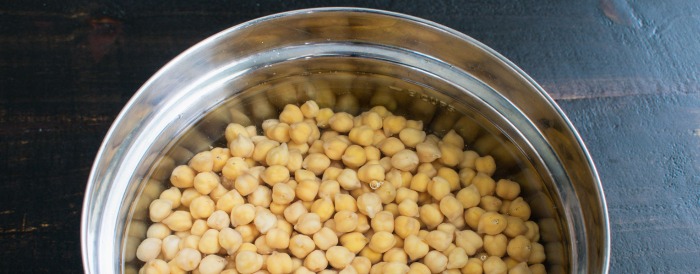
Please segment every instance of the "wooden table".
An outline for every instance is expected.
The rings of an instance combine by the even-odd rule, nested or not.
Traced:
[[[21,1],[13,1],[0,5],[0,153],[0,272],[55,272],[78,273],[82,271],[79,237],[80,214],[87,177],[100,142],[116,115],[142,83],[169,60],[197,42],[227,27],[261,16],[292,9],[321,6],[359,6],[391,10],[429,19],[461,31],[485,43],[512,60],[539,82],[557,101],[577,127],[597,164],[607,197],[612,231],[611,273],[697,273],[700,266],[700,2],[691,0],[647,1],[606,0],[562,1],[385,1],[262,1],[53,1],[32,4]]]

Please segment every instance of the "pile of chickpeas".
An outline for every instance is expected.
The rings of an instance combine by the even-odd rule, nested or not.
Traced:
[[[493,157],[466,150],[463,138],[452,130],[441,137],[424,132],[422,122],[394,115],[379,105],[357,116],[318,106],[313,100],[300,105],[287,104],[276,119],[268,119],[261,124],[262,136],[256,127],[231,123],[225,130],[227,148],[217,147],[194,155],[187,165],[176,166],[170,177],[171,186],[149,205],[148,214],[152,223],[147,231],[147,238],[138,245],[135,256],[144,263],[139,273],[380,273],[545,273],[543,247],[539,242],[539,227],[530,219],[531,209],[520,195],[520,184],[507,179],[493,180],[496,165]]]

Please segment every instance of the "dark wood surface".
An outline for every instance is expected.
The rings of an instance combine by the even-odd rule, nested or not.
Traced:
[[[223,29],[256,17],[293,9],[322,6],[359,6],[391,10],[425,18],[459,30],[491,46],[524,69],[554,97],[579,130],[597,165],[606,192],[612,230],[611,273],[698,273],[700,268],[700,2],[694,0],[642,1],[612,0],[562,1],[558,0],[446,1],[229,1],[4,1],[0,5],[0,218],[0,273],[82,272],[79,236],[80,215],[87,177],[96,152],[105,133],[117,114],[142,83],[169,60],[197,42]]]

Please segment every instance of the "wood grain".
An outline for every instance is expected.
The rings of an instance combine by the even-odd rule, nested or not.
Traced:
[[[283,1],[70,1],[0,3],[0,171],[3,181],[0,187],[0,273],[82,272],[79,229],[84,189],[91,164],[102,139],[114,118],[140,85],[169,60],[199,41],[223,29],[256,17],[293,9],[322,6],[358,6],[391,10],[429,19],[463,32],[487,44],[510,59],[543,85],[560,104],[579,130],[597,164],[607,195],[613,232],[612,273],[694,273],[700,266],[700,161],[700,40],[694,34],[700,33],[700,2],[687,0],[629,2],[620,0],[556,1],[552,0],[486,1],[323,1],[317,0]]]

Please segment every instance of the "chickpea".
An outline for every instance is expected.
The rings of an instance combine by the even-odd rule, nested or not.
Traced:
[[[200,236],[194,235],[188,235],[181,239],[179,246],[181,249],[185,248],[189,248],[198,249],[198,244],[201,238]]]
[[[316,176],[323,174],[323,171],[329,167],[331,162],[329,158],[325,155],[320,153],[311,153],[305,158],[302,164],[302,168],[306,169],[313,172]]]
[[[252,157],[255,146],[251,139],[247,136],[240,134],[233,140],[228,144],[229,151],[233,157],[244,157],[242,158]]]
[[[426,137],[426,133],[424,131],[412,128],[405,128],[399,133],[399,137],[400,139],[403,143],[404,144],[409,147],[415,147],[419,144],[423,143]]]
[[[218,237],[219,231],[215,229],[208,229],[201,237],[198,246],[198,250],[204,254],[213,254],[218,252],[221,248],[219,244]]]
[[[475,252],[480,249],[483,245],[483,241],[481,237],[475,232],[471,230],[464,230],[460,231],[455,231],[455,243],[457,247],[464,249],[467,254],[471,256],[477,253]]]
[[[235,227],[243,225],[247,225],[253,221],[255,217],[255,207],[251,204],[244,204],[236,207],[232,209],[230,216],[231,226]]]
[[[357,199],[357,205],[360,212],[366,215],[371,218],[373,218],[379,212],[383,210],[382,202],[380,198],[377,194],[370,192],[360,195]]]
[[[244,196],[248,196],[250,194],[255,191],[260,184],[260,180],[252,175],[247,173],[239,176],[235,179],[234,187],[240,195]]]
[[[252,242],[245,242],[240,245],[242,246],[240,246],[237,254],[241,252],[246,251],[257,252],[257,247]]]
[[[440,163],[450,167],[454,167],[458,165],[463,159],[463,154],[461,148],[449,143],[445,143],[444,141],[438,143],[438,147],[442,156],[438,159]]]
[[[476,230],[478,227],[481,216],[486,212],[482,209],[478,207],[473,207],[471,208],[470,208],[465,211],[465,215],[464,217],[465,221],[469,227]]]
[[[325,170],[322,176],[322,182],[336,180],[340,174],[343,170],[344,169],[339,167],[333,166],[338,164],[338,162],[337,161],[333,161],[333,162],[329,168]]]
[[[384,266],[381,271],[382,273],[399,274],[404,274],[409,272],[410,270],[409,266],[404,263],[398,262],[387,262]]]
[[[219,231],[218,236],[218,242],[221,248],[225,249],[228,255],[231,255],[237,251],[240,247],[243,242],[243,238],[239,232],[229,227],[225,227]]]
[[[431,272],[431,270],[424,264],[419,262],[415,262],[410,265],[410,270],[409,268],[408,274],[430,274]]]
[[[439,273],[445,270],[448,262],[448,257],[438,251],[434,250],[427,253],[424,258],[424,264],[430,269],[432,273]]]
[[[378,253],[383,253],[387,251],[393,247],[396,242],[396,240],[393,235],[389,232],[384,231],[380,231],[373,234],[370,240],[368,247],[374,251]]]
[[[544,246],[541,244],[536,242],[532,242],[531,245],[531,250],[529,258],[527,259],[527,263],[530,264],[540,264],[544,262],[546,257],[545,254]]]
[[[479,206],[485,210],[491,212],[498,212],[501,207],[503,203],[501,200],[496,197],[490,195],[486,195],[482,197],[480,201]]]
[[[472,184],[476,186],[481,196],[492,195],[494,194],[496,185],[495,181],[492,178],[487,175],[483,173],[477,173],[475,177],[472,180]]]
[[[356,232],[360,232],[362,233],[366,232],[370,229],[370,225],[368,219],[369,218],[365,215],[360,213],[358,213],[358,218],[357,227],[355,230]]]
[[[356,201],[351,195],[348,194],[339,193],[335,195],[334,201],[334,205],[337,212],[339,213],[342,211],[358,212]]]
[[[393,135],[398,133],[406,127],[406,122],[407,122],[406,118],[405,118],[401,116],[396,116],[390,115],[386,117],[385,117],[383,121],[383,128],[386,136],[393,136]]]
[[[504,274],[508,272],[507,266],[505,262],[500,258],[496,256],[489,256],[483,263],[483,269],[484,273],[491,274]]]
[[[265,240],[269,247],[276,249],[285,249],[289,247],[290,237],[290,233],[281,228],[276,227],[269,230],[265,236]]]
[[[336,232],[331,229],[327,227],[323,227],[317,232],[313,235],[313,239],[315,244],[319,249],[323,250],[327,250],[331,247],[337,245],[339,240]]]
[[[541,264],[533,264],[528,267],[532,274],[545,274],[547,273],[546,269],[544,265],[540,263]]]
[[[315,244],[313,240],[309,236],[301,234],[298,234],[290,238],[289,245],[289,249],[292,254],[297,258],[302,259],[304,258],[316,248]]]
[[[404,150],[405,146],[402,141],[397,138],[393,137],[388,137],[381,141],[378,145],[378,147],[383,154],[391,157],[392,156],[400,151]]]
[[[343,164],[350,168],[358,168],[364,164],[367,160],[367,155],[364,148],[360,146],[356,145],[350,145],[345,149],[341,158]]]
[[[425,239],[425,241],[428,245],[436,250],[440,251],[444,251],[447,249],[451,242],[450,240],[450,236],[446,233],[442,231],[438,230],[434,230],[429,232]]]
[[[359,254],[361,256],[368,258],[371,262],[373,264],[379,263],[381,261],[382,257],[382,253],[379,253],[374,251],[368,246],[367,246],[361,250]]]
[[[501,233],[496,235],[484,235],[483,241],[484,243],[483,247],[487,254],[491,256],[495,256],[502,257],[506,254],[506,249],[508,241],[507,237]]]
[[[182,196],[182,194],[178,188],[174,186],[170,188],[166,190],[165,190],[160,194],[159,199],[164,200],[170,201],[171,205],[171,209],[175,209],[179,207],[181,203],[180,201]]]
[[[426,224],[427,227],[432,229],[436,227],[443,222],[443,215],[440,211],[438,205],[434,204],[426,204],[421,207],[419,213],[421,221]]]
[[[512,200],[518,197],[520,193],[520,185],[513,181],[505,179],[500,179],[496,184],[496,194],[497,196],[507,200]]]
[[[310,211],[319,215],[321,223],[322,222],[324,222],[332,217],[335,212],[334,206],[333,203],[330,198],[326,197],[326,198],[316,200],[312,204]]]
[[[320,109],[315,118],[317,126],[321,128],[325,128],[329,126],[329,122],[330,118],[334,115],[334,111],[329,108],[324,108]]]
[[[340,191],[340,185],[336,180],[332,179],[327,179],[329,180],[323,180],[319,187],[318,196],[319,198],[323,198],[323,199],[327,198],[333,200],[335,197]]]
[[[326,258],[329,264],[333,267],[337,269],[343,269],[351,263],[355,256],[355,254],[351,252],[346,248],[342,246],[331,246],[326,252]]]
[[[352,190],[357,189],[361,187],[361,184],[356,171],[352,169],[346,168],[341,171],[337,178],[337,181],[342,188],[346,190]]]
[[[413,170],[418,166],[419,162],[417,154],[413,150],[404,149],[394,154],[391,158],[391,163],[393,167],[398,169],[402,171],[409,171]]]
[[[411,235],[418,235],[418,231],[420,230],[420,222],[415,218],[404,216],[397,216],[394,222],[395,232],[399,237],[405,239]]]
[[[530,257],[533,246],[531,242],[525,236],[519,235],[512,239],[508,242],[506,251],[509,257],[514,259],[520,262],[527,262]]]
[[[350,130],[348,136],[351,141],[356,144],[362,146],[369,146],[373,144],[374,138],[374,130],[370,127],[366,125],[355,127]]]
[[[315,118],[319,111],[319,107],[317,103],[315,101],[309,100],[300,106],[300,110],[302,114],[305,118]]]
[[[295,230],[306,235],[311,235],[317,232],[321,229],[321,223],[319,215],[315,213],[305,213],[300,216],[297,223],[294,227]]]
[[[403,201],[398,205],[399,214],[403,216],[412,217],[418,217],[419,208],[417,203],[413,200],[407,199]]]
[[[304,144],[308,144],[309,140],[312,139],[313,126],[316,126],[305,122],[299,122],[290,124],[289,129],[289,137],[292,143],[301,145]]]
[[[381,153],[379,149],[373,146],[368,146],[364,148],[366,156],[366,161],[379,160],[381,157]]]
[[[253,223],[245,225],[241,225],[235,228],[235,230],[239,232],[241,234],[244,243],[251,243],[258,237],[260,233],[257,229]]]
[[[136,253],[136,257],[143,262],[147,262],[156,259],[160,254],[162,247],[162,240],[155,238],[147,238],[141,242],[137,248]]]
[[[341,210],[334,215],[334,219],[336,226],[336,231],[343,233],[354,231],[357,227],[358,216],[355,212],[347,210]]]
[[[448,257],[447,269],[460,269],[467,265],[468,259],[468,257],[464,249],[458,247],[449,252]]]
[[[256,248],[256,252],[259,254],[264,255],[268,255],[272,253],[273,252],[273,248],[268,245],[270,244],[268,244],[265,236],[262,236],[255,239],[254,244]],[[263,266],[265,265],[263,261]]]
[[[236,254],[235,260],[236,270],[240,273],[252,273],[257,271],[261,269],[263,264],[263,259],[262,255],[256,253],[251,251],[243,251]]]
[[[272,192],[268,187],[264,186],[261,185],[256,188],[247,198],[248,203],[250,203],[256,206],[262,207],[269,208],[270,205],[272,201],[271,192]]]
[[[302,201],[297,201],[288,206],[284,211],[284,217],[289,223],[296,224],[299,217],[304,214],[309,212],[308,211],[304,206],[303,207]]]
[[[359,180],[366,183],[369,183],[373,181],[383,181],[385,177],[385,172],[383,167],[378,164],[368,163],[360,167],[357,171],[357,175]]]
[[[414,261],[424,257],[428,253],[430,248],[429,245],[416,235],[410,235],[405,238],[404,243],[404,251],[409,257],[411,261]]]
[[[476,171],[482,173],[492,176],[496,169],[496,166],[495,161],[493,157],[489,155],[486,156],[477,158],[474,163]]]
[[[272,165],[267,167],[264,171],[260,176],[261,179],[270,186],[274,186],[275,184],[287,182],[290,178],[290,173],[286,166],[282,165]]]
[[[172,203],[170,200],[160,199],[155,199],[150,203],[149,208],[149,216],[152,222],[159,222],[165,219],[171,214],[172,210]]]
[[[483,262],[481,259],[477,258],[469,258],[466,265],[461,269],[462,273],[471,274],[479,274],[483,273],[483,271],[482,266]]]
[[[522,197],[519,197],[514,200],[511,203],[509,208],[508,213],[511,216],[517,217],[525,221],[526,221],[530,218],[531,212],[530,206],[524,201]]]
[[[479,233],[484,233],[490,235],[496,235],[502,232],[507,226],[507,219],[502,215],[498,213],[494,212],[486,212],[481,215],[479,221],[477,231]]]
[[[362,256],[356,256],[351,263],[351,266],[355,269],[358,274],[368,274],[371,267],[372,262],[367,258]]]
[[[192,187],[194,182],[194,178],[197,172],[192,168],[186,165],[180,165],[173,170],[170,179],[171,184],[176,187],[181,188],[187,188]]]
[[[249,169],[248,165],[243,158],[239,157],[230,157],[226,162],[226,163],[222,169],[222,175],[227,179],[232,181],[237,179],[241,175],[245,173]]]
[[[174,260],[175,261],[175,265],[185,271],[191,271],[197,268],[202,258],[200,252],[194,249],[190,248],[182,248],[177,254]]]
[[[356,254],[360,252],[367,244],[368,240],[366,236],[359,232],[351,232],[340,236],[340,241],[341,245],[348,249],[351,253],[352,252]]]
[[[477,176],[477,172],[470,168],[464,168],[460,170],[459,175],[460,182],[462,186],[463,187],[467,187],[471,185],[472,185],[473,179]]]
[[[476,206],[480,203],[481,199],[481,195],[479,193],[478,189],[473,184],[469,186],[461,189],[456,195],[456,199],[462,204],[463,208],[468,209]]]
[[[315,179],[304,179],[299,181],[297,186],[295,190],[296,197],[303,201],[310,202],[314,201],[315,197],[317,196],[320,185]]]
[[[430,177],[423,173],[418,173],[412,177],[410,185],[410,189],[411,189],[418,192],[426,192],[429,184],[431,181]]]
[[[304,260],[304,266],[310,270],[316,272],[318,272],[324,269],[328,266],[328,260],[327,260],[324,252],[320,250],[314,250],[307,255]]]
[[[175,211],[162,221],[162,223],[168,226],[171,230],[176,232],[185,231],[189,230],[192,226],[192,216],[189,212],[185,211]]]
[[[529,239],[534,242],[538,242],[540,238],[539,233],[539,227],[535,222],[531,221],[527,221],[526,220],[525,225],[527,227],[527,231],[524,235]]]
[[[277,224],[277,219],[275,215],[271,213],[268,209],[261,207],[256,207],[255,217],[253,221],[256,229],[261,233],[265,234]]]
[[[520,235],[525,235],[525,234],[528,230],[528,228],[523,220],[517,217],[510,216],[506,216],[506,217],[508,224],[506,228],[503,232],[507,237],[513,238]]]
[[[230,223],[230,219],[229,214],[223,211],[219,210],[217,210],[212,213],[209,217],[206,222],[207,226],[215,229],[220,230],[224,228],[224,227],[228,227]]]
[[[290,273],[293,271],[293,265],[292,258],[288,254],[284,253],[273,252],[266,260],[266,267],[267,271],[271,274],[275,274]]]

